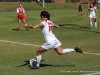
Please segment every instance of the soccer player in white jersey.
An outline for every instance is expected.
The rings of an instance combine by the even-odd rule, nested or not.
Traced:
[[[91,30],[93,27],[92,18],[94,20],[95,30],[97,27],[97,23],[96,19],[98,16],[98,12],[96,6],[92,3],[90,3],[90,6],[88,10],[88,15],[90,24]]]
[[[34,26],[31,25],[28,27],[33,28],[40,28],[44,36],[46,42],[41,46],[39,48],[36,53],[37,54],[36,57],[36,62],[37,62],[35,66],[32,68],[36,68],[34,69],[39,68],[41,59],[42,59],[42,54],[41,56],[42,53],[47,51],[53,48],[56,52],[60,55],[71,52],[74,52],[83,53],[82,50],[77,47],[76,46],[73,50],[73,48],[63,49],[59,46],[61,46],[61,43],[55,36],[52,32],[52,27],[59,28],[59,26],[58,25],[51,22],[50,19],[50,14],[46,11],[42,11],[40,15],[42,20],[40,23]]]

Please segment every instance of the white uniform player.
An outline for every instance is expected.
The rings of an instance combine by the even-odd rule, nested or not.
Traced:
[[[43,48],[49,50],[47,49],[55,48],[61,46],[61,43],[60,42],[55,36],[52,32],[52,26],[54,26],[54,25],[51,21],[47,20],[43,20],[41,23],[44,25],[40,27],[43,34],[46,42],[42,45]]]
[[[95,28],[97,28],[97,23],[96,18],[98,17],[98,13],[97,8],[93,5],[95,4],[91,3],[89,9],[88,8],[88,13],[90,24],[91,30],[93,27],[92,20],[93,18],[94,22]]]
[[[42,11],[40,16],[41,16],[42,21],[38,24],[34,26],[31,25],[28,27],[33,28],[40,28],[43,34],[45,39],[45,43],[40,47],[39,48],[36,53],[37,54],[36,58],[36,62],[37,62],[35,66],[32,66],[32,68],[39,68],[41,59],[42,59],[42,54],[41,56],[42,53],[47,51],[48,50],[52,48],[54,48],[55,51],[60,55],[67,53],[72,52],[74,51],[75,53],[75,51],[81,53],[82,53],[82,50],[77,47],[76,46],[73,50],[73,48],[65,49],[61,49],[60,45],[61,47],[61,43],[55,36],[52,32],[52,27],[58,28],[59,26],[57,24],[53,24],[49,19],[50,19],[50,14],[46,11]]]
[[[96,11],[96,7],[94,6],[90,8],[89,7],[90,14],[90,18],[97,18]]]

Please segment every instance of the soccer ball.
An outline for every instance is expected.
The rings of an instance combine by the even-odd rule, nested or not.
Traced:
[[[30,59],[30,67],[32,68],[36,68],[36,63],[37,63],[35,59]]]

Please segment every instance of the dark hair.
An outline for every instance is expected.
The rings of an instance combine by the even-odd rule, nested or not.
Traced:
[[[95,6],[95,3],[93,3],[93,6]]]
[[[50,19],[50,14],[46,11],[42,11],[40,15],[41,19],[42,17],[42,16],[48,19],[49,21]]]

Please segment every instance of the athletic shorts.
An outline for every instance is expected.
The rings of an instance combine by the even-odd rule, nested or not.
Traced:
[[[25,20],[24,15],[18,15],[18,20],[23,20],[24,18]]]
[[[97,14],[90,14],[90,18],[97,18],[96,15]]]
[[[50,43],[44,43],[41,47],[47,50],[49,50],[53,48],[57,48],[57,47],[61,46],[61,42],[57,39],[52,42]]]

